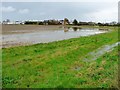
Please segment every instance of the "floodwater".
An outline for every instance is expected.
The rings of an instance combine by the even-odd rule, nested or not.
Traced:
[[[49,30],[37,30],[37,29],[32,31],[26,30],[28,29],[24,30],[9,30],[10,33],[4,34],[3,33],[1,40],[2,38],[1,42],[2,40],[2,47],[9,47],[14,46],[27,45],[41,43],[46,43],[56,41],[62,40],[66,39],[79,37],[83,36],[87,36],[97,34],[103,33],[107,32],[107,31],[96,29],[83,29],[75,27],[69,28],[60,27],[57,29],[51,30],[47,29]]]
[[[85,59],[83,60],[89,62],[90,61],[94,61],[95,60],[106,53],[106,52],[110,52],[111,51],[117,46],[120,44],[120,42],[116,42],[116,43],[110,45],[106,45],[101,47],[94,51],[87,54]]]
[[[87,54],[83,60],[85,62],[90,62],[96,60],[107,52],[109,52],[113,50],[113,49],[119,45],[120,45],[120,42],[116,42],[116,43],[109,45],[105,45],[99,48],[94,51]],[[78,71],[83,67],[80,66],[76,66],[72,68],[73,70]]]

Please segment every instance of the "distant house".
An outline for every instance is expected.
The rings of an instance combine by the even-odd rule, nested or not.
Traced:
[[[96,23],[94,22],[88,22],[88,25],[96,25]]]
[[[48,20],[44,20],[44,25],[48,25]]]
[[[21,24],[21,22],[19,21],[15,21],[14,24]]]
[[[114,21],[114,22],[109,23],[109,25],[117,25],[117,22]]]
[[[59,20],[60,24],[64,25],[64,20],[60,20],[60,22]]]
[[[79,25],[88,25],[88,23],[86,22],[81,22],[80,20]]]
[[[20,21],[15,21],[14,24],[24,24],[24,22]]]
[[[5,20],[1,23],[4,24],[24,24],[24,22],[20,21],[11,21],[8,19],[6,20]]]
[[[1,23],[4,24],[9,24],[10,22],[10,20],[8,19],[6,20],[5,20]]]

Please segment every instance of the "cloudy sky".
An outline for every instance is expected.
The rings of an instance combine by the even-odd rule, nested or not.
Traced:
[[[65,17],[69,19],[70,20],[76,19],[80,21],[90,21],[101,22],[105,22],[118,21],[118,2],[85,2],[6,2],[8,1],[4,2],[0,6],[2,13],[2,20],[9,19],[13,21],[14,20],[37,20],[54,19],[64,19]]]

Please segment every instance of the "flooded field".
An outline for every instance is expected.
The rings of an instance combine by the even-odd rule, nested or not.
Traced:
[[[1,47],[8,47],[22,45],[27,45],[41,43],[45,43],[61,40],[72,38],[74,38],[82,36],[87,36],[97,34],[104,33],[107,31],[97,29],[93,29],[92,27],[92,29],[88,28],[83,29],[78,27],[65,28],[62,26],[52,26],[54,25],[48,26],[40,26],[36,25],[38,26],[30,25],[7,25],[5,26],[4,24],[2,31],[2,42],[3,46]]]
[[[97,87],[102,88],[106,88],[117,87],[118,83],[117,84],[118,78],[117,80],[118,74],[118,61],[119,63],[118,54],[118,46],[120,43],[118,40],[118,27],[111,29],[109,26],[108,29],[111,30],[108,34],[103,32],[108,32],[106,31],[100,31],[97,29],[88,28],[84,27],[87,29],[75,28],[68,28],[64,30],[64,28],[60,26],[60,27],[56,26],[56,30],[55,27],[50,26],[49,28],[44,30],[40,29],[36,29],[36,25],[35,30],[29,29],[31,30],[30,32],[25,29],[23,29],[24,33],[19,30],[14,30],[12,31],[16,33],[7,33],[3,34],[4,38],[6,37],[6,39],[4,39],[4,42],[8,40],[9,42],[7,46],[11,45],[11,46],[16,44],[17,43],[22,42],[21,45],[26,41],[31,42],[30,45],[34,42],[39,43],[43,38],[45,42],[45,36],[46,38],[46,42],[49,40],[55,40],[74,37],[78,37],[80,38],[74,38],[66,40],[63,40],[59,42],[52,42],[48,44],[41,44],[18,47],[9,48],[3,48],[2,51],[2,82],[3,88],[8,88],[12,87],[15,88],[19,87],[28,88],[35,88],[33,87],[40,88],[52,88],[54,84],[55,89],[56,88],[61,87],[66,88],[70,87],[81,88],[88,88],[90,87],[95,88]],[[43,27],[47,28],[49,26],[43,26]],[[105,33],[104,34],[99,34],[99,33]],[[93,35],[94,34],[98,34],[100,35]],[[86,35],[91,35],[89,37]]]

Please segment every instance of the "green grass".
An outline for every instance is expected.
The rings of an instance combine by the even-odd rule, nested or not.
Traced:
[[[118,42],[118,32],[117,28],[111,28],[114,30],[108,33],[90,36],[86,37],[74,38],[72,39],[55,42],[44,44],[39,44],[28,46],[22,46],[4,49],[2,49],[2,72],[3,78],[2,76],[3,87],[6,88],[29,88],[80,88],[92,88],[101,87],[105,88],[116,87],[117,80],[116,77],[118,61],[118,56],[117,47],[112,51],[107,53],[101,57],[99,57],[96,61],[88,62],[84,62],[83,60],[86,55],[87,54],[100,47],[107,44],[112,44],[116,42]],[[75,68],[79,67],[79,69],[78,70]]]

